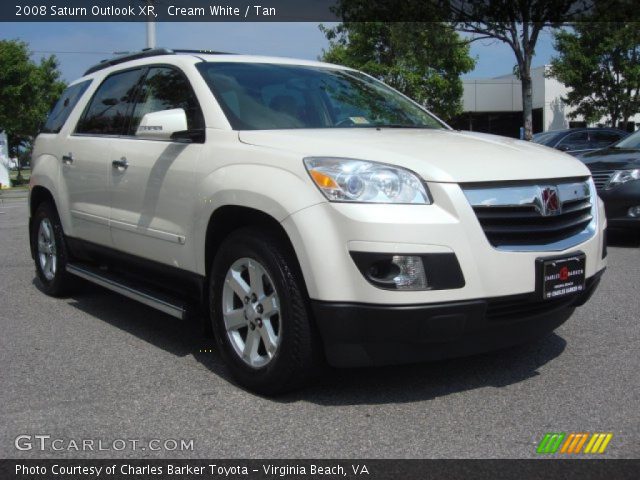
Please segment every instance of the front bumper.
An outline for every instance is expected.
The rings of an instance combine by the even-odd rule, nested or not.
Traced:
[[[500,250],[490,244],[476,215],[460,187],[456,184],[430,183],[429,188],[434,200],[432,205],[399,205],[322,203],[297,211],[282,222],[294,248],[311,299],[328,302],[392,305],[418,305],[464,301],[524,294],[536,290],[536,264],[538,259],[572,254],[583,252],[586,256],[586,278],[591,277],[607,266],[603,256],[603,231],[606,225],[603,203],[598,201],[597,232],[582,243],[563,250],[512,251]],[[459,264],[463,281],[455,288],[442,289],[434,288],[418,291],[397,291],[383,289],[373,285],[365,278],[352,257],[351,252],[375,254],[455,256]],[[442,267],[428,266],[426,274],[428,280],[441,275]]]
[[[580,294],[554,300],[542,301],[534,294],[519,295],[486,299],[422,305],[386,305],[312,301],[312,306],[323,341],[328,362],[333,366],[346,367],[398,364],[462,356],[485,352],[529,341],[551,332],[570,317],[575,308],[585,303],[596,289],[603,271],[587,279],[585,291]]]
[[[640,181],[631,181],[608,190],[602,190],[598,192],[605,205],[605,211],[609,228],[640,228],[640,217],[634,218],[626,215],[630,207],[640,206]]]

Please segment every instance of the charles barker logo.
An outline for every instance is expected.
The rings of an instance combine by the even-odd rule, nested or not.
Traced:
[[[560,270],[559,273],[559,277],[561,281],[565,281],[569,279],[570,274],[569,270],[567,266],[563,266]]]
[[[542,216],[550,216],[557,215],[561,213],[561,205],[560,201],[557,187],[553,186],[546,186],[541,188],[540,197],[540,201],[541,207],[540,212]]]

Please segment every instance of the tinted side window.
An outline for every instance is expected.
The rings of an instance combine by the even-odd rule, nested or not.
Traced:
[[[92,80],[86,80],[86,81],[75,84],[69,87],[64,91],[52,110],[51,111],[45,124],[41,131],[44,133],[59,133],[67,119],[79,100],[90,84]]]
[[[154,67],[149,69],[140,91],[128,132],[131,136],[135,133],[144,115],[149,113],[166,110],[180,108],[185,110],[189,130],[200,129],[204,128],[204,118],[197,100],[185,76],[179,71],[173,68],[165,67]]]
[[[590,133],[591,143],[594,147],[605,147],[621,139],[625,135],[615,132],[608,131],[594,132],[593,131]]]
[[[582,148],[588,148],[588,136],[587,132],[575,132],[577,133],[572,133],[566,136],[556,147],[565,147],[571,150],[574,150]]]
[[[114,74],[108,77],[97,90],[76,129],[76,133],[93,134],[110,134],[114,135],[121,134],[126,124],[128,114],[133,105],[138,84],[142,72],[141,68]]]

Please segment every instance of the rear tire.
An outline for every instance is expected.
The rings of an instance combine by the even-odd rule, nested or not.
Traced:
[[[56,297],[64,296],[69,293],[73,279],[66,269],[68,255],[62,227],[57,211],[51,203],[46,202],[39,205],[34,215],[31,241],[33,248],[36,272],[42,290],[48,295]]]
[[[245,228],[232,233],[221,245],[212,265],[209,285],[210,315],[213,329],[219,349],[235,380],[244,387],[259,394],[273,395],[299,388],[316,374],[323,363],[323,357],[306,296],[303,282],[293,254],[275,234],[252,228]]]

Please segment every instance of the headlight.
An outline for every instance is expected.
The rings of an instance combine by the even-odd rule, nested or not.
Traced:
[[[381,163],[349,159],[310,157],[304,159],[305,165],[313,181],[328,200],[339,202],[416,204],[430,204],[431,201],[426,187],[416,174],[408,170],[401,168]]]
[[[607,189],[611,188],[629,181],[636,180],[640,180],[640,169],[633,169],[629,170],[618,170],[614,172],[606,186]]]

